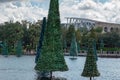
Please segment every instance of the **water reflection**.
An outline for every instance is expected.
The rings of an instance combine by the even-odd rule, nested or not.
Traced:
[[[47,75],[50,75],[46,72],[38,72],[36,71],[37,78],[35,79],[38,80],[50,80],[49,76]]]
[[[0,56],[0,80],[39,80],[39,77],[37,75],[35,69],[34,71],[35,61],[35,56],[23,56],[19,58],[18,58],[15,56],[8,56],[7,58],[3,56]],[[95,80],[120,80],[120,58],[99,58],[97,62],[99,71],[100,71],[101,75],[100,77],[95,77]],[[90,79],[81,76],[81,72],[82,73],[85,61],[85,57],[77,57],[77,59],[75,60],[70,60],[68,56],[66,57],[65,58],[66,62],[69,68],[69,71],[61,72],[53,72],[53,76],[58,77],[63,77],[68,79],[66,80],[88,80]],[[43,78],[44,80],[46,79],[44,78]]]
[[[52,80],[46,77],[40,77],[38,76],[36,80]]]
[[[58,77],[52,76],[52,78],[50,78],[50,77],[47,72],[46,74],[42,73],[45,75],[41,75],[41,72],[37,73],[39,72],[36,72],[37,77],[36,80],[67,80],[67,79],[62,77]],[[47,73],[47,77],[46,75]],[[44,76],[44,77],[43,78],[43,76]],[[46,77],[45,78],[45,76],[46,76]]]

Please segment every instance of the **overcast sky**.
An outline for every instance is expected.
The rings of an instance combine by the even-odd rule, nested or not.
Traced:
[[[120,0],[59,0],[60,4],[60,10],[61,18],[61,22],[65,22],[65,18],[63,17],[74,17],[85,18],[97,20],[102,21],[116,23],[120,23]],[[33,21],[33,22],[41,19],[45,16],[47,16],[48,9],[49,5],[49,0],[0,0],[0,23],[11,20],[15,21],[19,21],[24,20]]]

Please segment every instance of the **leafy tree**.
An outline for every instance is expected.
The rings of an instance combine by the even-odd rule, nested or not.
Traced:
[[[30,45],[30,38],[29,29],[28,29],[26,24],[23,24],[22,28],[23,26],[23,35],[22,39],[23,43],[23,48],[28,50],[28,45]]]
[[[66,36],[67,46],[70,46],[72,40],[72,36],[74,32],[75,34],[75,30],[74,25],[70,25],[67,31]]]
[[[63,26],[61,27],[62,33],[62,37],[63,49],[66,49],[67,47],[66,37],[67,29],[67,28]]]
[[[38,43],[40,34],[39,35],[40,31],[40,28],[41,26],[33,24],[31,25],[30,25],[28,30],[29,34],[30,39],[29,37],[30,41],[30,43],[29,43],[31,47],[31,49],[36,49],[36,47]]]
[[[80,43],[81,41],[81,33],[79,27],[76,31],[76,37],[77,43]]]
[[[95,31],[94,28],[91,28],[90,32],[89,33],[89,38],[97,39],[96,38],[97,36]]]
[[[94,53],[93,40],[94,40],[92,37],[90,40],[89,38],[88,45],[88,51],[87,56],[84,67],[83,71],[81,75],[85,77],[90,77],[90,80],[92,80],[92,77],[96,77],[100,76],[100,73],[98,71],[95,57]]]
[[[82,50],[86,50],[87,48],[88,36],[84,35],[82,35],[81,44],[81,48]]]
[[[46,71],[50,72],[51,75],[50,75],[52,79],[52,72],[55,71],[64,71],[68,70],[67,66],[64,59],[62,43],[61,31],[60,22],[59,9],[59,5],[58,0],[50,0],[50,7],[48,15],[47,26],[45,30],[45,33],[42,47],[41,51],[41,55],[35,67],[35,70],[40,71]]]
[[[102,33],[103,29],[102,27],[97,27],[93,29],[96,31],[94,32],[101,33]]]
[[[102,35],[100,39],[103,39],[104,45],[106,47],[110,47],[108,48],[112,47],[110,48],[115,47],[119,47],[120,41],[120,35],[118,33],[114,32],[110,33],[112,32],[108,33],[106,33]]]
[[[96,40],[100,40],[97,38],[100,38],[98,37],[102,35],[103,28],[101,27],[96,27],[94,28],[94,32],[96,35]]]
[[[2,41],[6,41],[8,45],[8,49],[10,53],[15,47],[15,45],[19,39],[20,40],[23,36],[23,32],[22,25],[18,22],[12,23],[14,22],[8,22],[4,23],[2,26],[1,24],[0,31],[1,31],[0,34],[1,35],[0,40]],[[13,52],[12,51],[12,53],[13,53]]]
[[[86,35],[88,33],[88,29],[85,25],[82,27],[80,27],[80,31],[82,35]]]

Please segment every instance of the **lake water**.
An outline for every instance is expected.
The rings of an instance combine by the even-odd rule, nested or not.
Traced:
[[[19,58],[15,56],[8,56],[7,58],[3,56],[0,56],[0,80],[36,80],[36,74],[34,68],[35,65],[34,60],[35,56],[23,56]],[[118,58],[114,59],[116,58],[99,58],[97,62],[99,71],[101,74],[101,76],[99,77],[95,77],[94,80],[120,80],[120,59]],[[89,80],[89,79],[85,77],[81,77],[81,74],[84,66],[85,60],[87,58],[83,57],[77,57],[77,60],[73,60],[69,59],[68,55],[66,58],[65,56],[65,59],[69,68],[69,71],[63,72],[54,72],[53,74],[54,76],[63,77],[67,78],[67,80]]]

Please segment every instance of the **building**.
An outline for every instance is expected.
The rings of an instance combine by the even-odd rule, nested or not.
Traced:
[[[103,22],[89,19],[81,18],[70,17],[66,17],[67,21],[67,23],[62,23],[62,26],[70,27],[68,26],[73,25],[76,27],[74,28],[85,27],[89,28],[94,27],[94,28],[97,27],[102,27],[103,31],[101,32],[105,33],[106,32],[110,32],[115,31],[116,32],[120,32],[120,24],[112,23]]]

